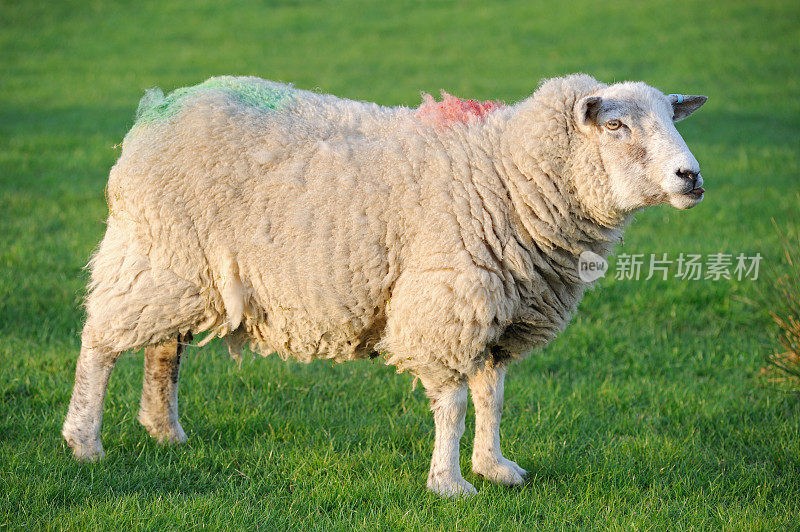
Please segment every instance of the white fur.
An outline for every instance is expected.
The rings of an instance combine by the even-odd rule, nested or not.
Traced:
[[[552,340],[567,325],[586,287],[577,274],[577,257],[585,250],[607,255],[633,210],[665,201],[684,208],[695,204],[674,172],[684,166],[700,170],[672,124],[671,100],[642,82],[605,86],[587,75],[547,80],[532,97],[484,116],[453,123],[420,120],[413,110],[345,100],[253,78],[219,78],[290,96],[271,109],[250,104],[225,89],[204,90],[182,96],[179,111],[164,119],[136,122],[108,181],[109,227],[93,259],[82,352],[64,434],[80,457],[100,455],[99,424],[110,362],[121,352],[171,340],[179,334],[205,332],[228,339],[233,354],[246,342],[257,352],[308,361],[323,357],[345,362],[379,352],[400,371],[408,370],[421,378],[432,403],[437,432],[428,486],[444,496],[474,493],[458,468],[458,446],[464,427],[467,381],[476,398],[477,428],[474,470],[503,484],[520,484],[524,471],[500,453],[499,426],[506,363]],[[581,102],[592,95],[603,99],[594,120],[581,116]],[[629,131],[609,131],[603,124],[610,116],[628,122]],[[168,100],[152,91],[142,103],[145,113]],[[178,389],[167,386],[154,404],[169,406]],[[176,433],[177,418],[162,423]]]

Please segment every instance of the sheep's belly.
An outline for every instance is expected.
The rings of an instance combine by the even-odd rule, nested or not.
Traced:
[[[278,313],[260,322],[246,324],[247,338],[253,350],[264,356],[276,353],[284,359],[291,358],[305,363],[317,359],[332,359],[339,362],[376,357],[374,346],[379,340],[386,321],[378,316],[355,317],[346,323],[335,324],[313,320],[301,315],[288,316],[284,313]]]

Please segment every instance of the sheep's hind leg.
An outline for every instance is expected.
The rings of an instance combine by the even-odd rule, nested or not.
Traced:
[[[143,388],[138,420],[159,443],[176,444],[185,442],[187,437],[179,422],[178,415],[178,385],[181,359],[185,346],[192,338],[191,332],[160,344],[146,347],[145,354]]]
[[[97,347],[88,347],[84,341],[77,363],[74,387],[65,421],[61,432],[76,458],[83,461],[94,461],[100,459],[105,455],[100,439],[104,400],[110,375],[120,354]]]
[[[477,493],[474,487],[462,477],[459,462],[459,444],[465,428],[465,418],[467,403],[467,388],[465,384],[442,387],[426,385],[426,391],[431,403],[435,426],[435,442],[427,484],[428,488],[439,495],[451,497],[468,496]]]
[[[514,462],[503,457],[501,451],[499,430],[503,403],[504,383],[506,371],[505,367],[501,365],[487,366],[469,380],[476,416],[476,429],[472,459],[473,472],[482,476],[491,481],[506,485],[518,485],[523,483],[526,472]]]

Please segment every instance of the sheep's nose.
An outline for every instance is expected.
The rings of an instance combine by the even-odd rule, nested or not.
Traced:
[[[697,180],[699,173],[691,170],[681,169],[676,171],[677,175],[682,178],[693,182]]]

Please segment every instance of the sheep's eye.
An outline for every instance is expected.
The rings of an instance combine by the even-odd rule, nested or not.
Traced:
[[[610,120],[605,123],[605,126],[610,130],[615,130],[619,129],[622,125],[622,123],[618,120]]]

